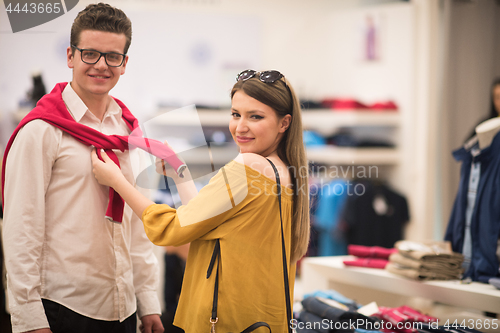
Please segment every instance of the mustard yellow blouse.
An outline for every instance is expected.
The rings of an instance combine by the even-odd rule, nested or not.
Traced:
[[[184,329],[186,333],[209,333],[211,326],[210,322],[215,280],[215,272],[207,279],[207,271],[216,240],[220,238],[221,256],[219,279],[218,321],[216,325],[216,333],[239,332],[255,322],[264,321],[270,325],[273,333],[287,332],[287,323],[283,274],[280,224],[276,182],[270,179],[248,166],[232,161],[220,170],[202,190],[187,204],[176,210],[166,205],[151,205],[144,212],[142,218],[146,233],[153,243],[160,246],[171,245],[177,246],[191,242],[179,303],[175,317],[174,324]],[[295,264],[290,264],[290,249],[292,206],[292,190],[282,186],[282,211],[287,255],[291,298],[293,301],[293,289],[295,278]]]

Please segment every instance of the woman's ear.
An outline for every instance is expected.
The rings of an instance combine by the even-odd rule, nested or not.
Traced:
[[[280,128],[279,133],[284,133],[289,127],[291,123],[292,117],[291,115],[287,114],[281,120]]]

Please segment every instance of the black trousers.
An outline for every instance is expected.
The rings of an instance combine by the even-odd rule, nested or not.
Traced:
[[[164,298],[166,307],[166,311],[162,314],[161,319],[166,333],[184,333],[184,330],[173,325],[174,316],[177,308],[178,300],[180,295],[183,278],[185,267],[185,261],[176,254],[170,254],[166,253],[164,257],[165,263],[164,288]]]
[[[122,322],[116,321],[106,321],[93,319],[77,313],[53,301],[42,299],[43,304],[50,328],[53,333],[136,333],[137,321],[136,315],[135,313]]]

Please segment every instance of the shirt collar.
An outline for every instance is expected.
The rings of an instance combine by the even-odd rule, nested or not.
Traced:
[[[489,160],[496,156],[499,156],[500,148],[500,130],[494,137],[490,145],[484,149],[474,152],[475,148],[477,151],[479,148],[478,143],[469,147],[462,147],[454,151],[453,154],[455,160],[459,161],[472,160],[474,157],[474,161],[484,161]]]
[[[496,133],[489,146],[483,149],[478,157],[480,161],[481,160],[488,160],[499,157],[500,145],[500,131]]]
[[[62,98],[65,103],[68,110],[73,117],[79,123],[86,113],[93,115],[78,95],[72,88],[70,83],[68,83],[62,93]],[[115,98],[111,98],[111,100],[104,116],[104,118],[109,116],[120,117],[120,119],[122,115],[122,111],[120,107],[114,99]]]

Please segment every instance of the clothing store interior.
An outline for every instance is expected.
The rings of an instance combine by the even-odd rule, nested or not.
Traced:
[[[293,292],[293,328],[300,332],[368,332],[462,332],[500,332],[500,135],[500,26],[500,0],[164,0],[111,0],[107,2],[123,10],[132,21],[132,36],[126,71],[109,94],[126,104],[148,137],[167,142],[189,167],[197,188],[202,189],[217,172],[240,153],[227,126],[231,115],[231,89],[239,72],[247,69],[280,71],[300,99],[304,142],[307,157],[311,231],[307,254],[297,262]],[[5,6],[0,8],[0,150],[4,151],[15,128],[41,98],[60,82],[70,82],[73,76],[66,59],[72,20],[92,1],[79,1],[73,8],[54,20],[13,33]],[[153,246],[159,267],[158,295],[165,332],[184,332],[172,325],[188,256],[186,247]],[[154,158],[145,159],[146,166],[134,172],[137,185],[145,190],[152,201],[179,209],[181,202],[175,186],[157,173],[150,173]],[[9,274],[2,258],[1,332],[11,332],[7,282]],[[359,327],[341,325],[350,320],[364,323]],[[393,325],[380,327],[382,321]]]

